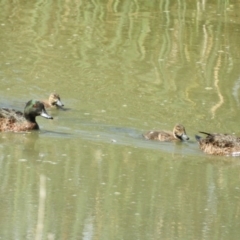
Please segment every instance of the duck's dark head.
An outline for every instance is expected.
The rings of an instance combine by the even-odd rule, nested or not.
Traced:
[[[25,118],[31,121],[35,121],[35,117],[37,116],[41,116],[48,119],[53,119],[53,117],[49,115],[46,111],[44,106],[42,102],[35,100],[31,100],[27,102],[24,110],[24,114]]]

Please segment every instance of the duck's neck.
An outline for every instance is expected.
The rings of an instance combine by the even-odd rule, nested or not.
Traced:
[[[181,136],[179,136],[173,132],[174,138],[178,140],[182,141],[182,140]]]
[[[24,116],[29,122],[36,123],[36,119],[35,121],[36,116],[33,115],[28,113],[24,113]]]
[[[28,114],[24,113],[24,116],[26,120],[30,123],[30,125],[28,124],[32,130],[38,130],[39,128],[39,127],[35,119],[37,117],[31,114]]]
[[[49,106],[53,107],[54,105],[51,99],[49,99],[48,102]]]

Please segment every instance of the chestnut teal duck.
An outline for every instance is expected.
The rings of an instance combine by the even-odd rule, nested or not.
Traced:
[[[46,109],[47,108],[62,108],[64,105],[61,101],[59,94],[55,93],[51,93],[48,99],[46,100],[44,100],[42,101]]]
[[[37,116],[41,116],[48,119],[53,119],[46,111],[42,102],[34,100],[29,100],[26,105],[23,113],[19,111],[13,109],[3,108],[0,109],[0,132],[20,132],[32,130],[36,130],[40,129],[35,119]]]
[[[201,150],[206,153],[208,154],[217,155],[224,155],[239,156],[240,154],[240,137],[228,134],[221,134],[215,133],[199,132],[206,135],[205,139],[197,135],[195,136]]]
[[[170,131],[166,131],[162,130],[158,131],[150,131],[142,135],[147,139],[150,140],[154,140],[166,142],[173,141],[180,141],[189,140],[189,138],[186,133],[184,126],[181,124],[176,124],[174,127],[172,132]]]

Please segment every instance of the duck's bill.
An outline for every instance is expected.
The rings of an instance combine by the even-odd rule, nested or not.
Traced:
[[[40,115],[45,118],[49,119],[53,119],[53,117],[47,114],[47,112],[43,110]]]
[[[182,134],[181,138],[183,141],[188,140],[189,140],[189,138],[186,134]]]
[[[59,107],[63,107],[64,105],[59,99],[56,103],[57,106]]]

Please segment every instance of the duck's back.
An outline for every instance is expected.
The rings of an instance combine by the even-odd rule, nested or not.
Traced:
[[[206,138],[202,138],[198,139],[200,147],[203,151],[210,154],[219,155],[230,155],[236,152],[239,152],[240,150],[240,138],[233,135],[227,134],[209,134],[204,132],[200,132],[206,134],[207,134]]]
[[[176,140],[173,135],[172,132],[168,131],[150,131],[142,135],[147,139],[150,140],[167,141],[172,141]]]
[[[49,108],[54,107],[56,106],[50,104],[48,99],[44,99],[43,101],[42,99],[42,103],[43,103],[45,108]]]
[[[28,121],[27,121],[22,112],[12,109],[2,108],[0,110],[0,131],[4,132],[7,131],[11,131],[16,132],[25,131],[33,129],[38,129],[38,125],[36,123],[32,123]]]
[[[227,134],[219,134],[213,133],[215,134],[209,134],[202,132],[201,133],[207,134],[206,138],[205,139],[201,139],[200,141],[205,143],[212,144],[216,145],[220,147],[238,146],[240,146],[240,138],[233,135]]]

